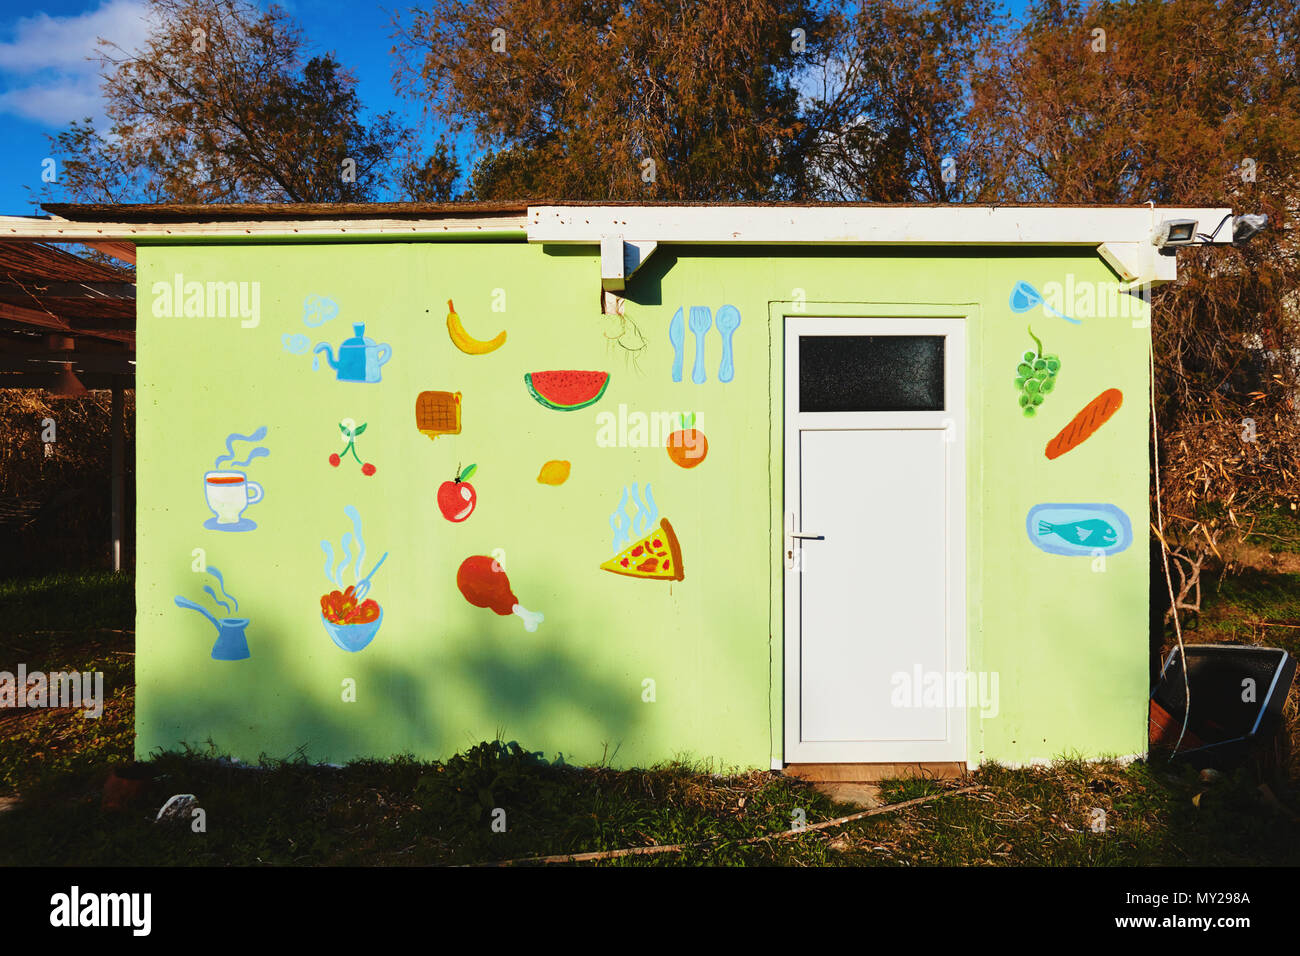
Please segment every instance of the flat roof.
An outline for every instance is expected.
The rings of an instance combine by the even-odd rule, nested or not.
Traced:
[[[105,221],[129,222],[168,221],[206,222],[259,219],[268,220],[329,218],[336,219],[433,218],[448,216],[495,216],[512,213],[524,215],[533,207],[606,208],[851,209],[917,209],[932,208],[955,209],[1146,209],[1146,205],[1068,203],[966,204],[938,203],[884,203],[829,201],[704,202],[700,201],[592,201],[534,199],[424,203],[222,203],[200,204],[174,203],[148,204],[44,203],[41,208],[55,217],[78,222]]]
[[[113,221],[118,222],[211,222],[236,220],[429,218],[449,216],[477,216],[507,214],[526,215],[529,203],[514,201],[491,201],[485,202],[411,203],[225,203],[203,204],[81,204],[47,203],[40,207],[55,217],[77,222]]]
[[[1176,276],[1175,257],[1158,255],[1152,239],[1164,219],[1192,219],[1197,233],[1225,244],[1231,242],[1231,208],[1071,204],[978,205],[956,204],[617,202],[612,203],[498,201],[457,203],[303,204],[45,204],[49,216],[0,216],[0,240],[83,243],[132,263],[137,245],[261,242],[525,241],[533,244],[599,246],[603,277],[613,289],[660,245],[839,246],[1065,246],[1090,247],[1125,283],[1172,281]]]

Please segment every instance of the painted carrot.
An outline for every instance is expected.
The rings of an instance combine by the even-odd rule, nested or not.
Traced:
[[[1112,388],[1103,392],[1084,407],[1046,446],[1045,453],[1049,460],[1055,459],[1081,444],[1102,426],[1121,406],[1123,397],[1120,390]]]

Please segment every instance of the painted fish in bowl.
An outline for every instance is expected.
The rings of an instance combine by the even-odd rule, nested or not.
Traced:
[[[354,586],[349,586],[343,591],[334,590],[321,597],[321,609],[322,621],[328,634],[337,646],[346,651],[355,652],[362,650],[372,641],[382,624],[383,610],[374,599],[359,600]]]

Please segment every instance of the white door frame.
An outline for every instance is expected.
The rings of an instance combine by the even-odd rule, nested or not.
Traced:
[[[948,734],[942,741],[804,742],[800,740],[802,618],[800,604],[799,560],[801,540],[789,536],[791,517],[797,526],[800,496],[799,437],[802,430],[921,429],[946,431],[947,563],[947,673],[965,675],[967,664],[966,590],[966,321],[958,317],[807,317],[784,315],[784,491],[780,560],[784,569],[784,762],[791,763],[968,761],[967,707],[948,707]],[[810,334],[867,335],[941,335],[945,337],[945,410],[937,412],[867,412],[801,413],[798,409],[798,336]],[[792,550],[795,561],[786,560]]]

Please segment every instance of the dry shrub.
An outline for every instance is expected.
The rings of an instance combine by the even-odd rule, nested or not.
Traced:
[[[0,391],[0,574],[18,575],[109,566],[110,560],[111,508],[110,487],[111,463],[110,424],[111,392],[94,390],[81,398],[52,398],[45,391],[4,389]],[[134,465],[134,390],[125,392],[124,495],[124,561],[133,560]],[[42,436],[46,419],[53,419],[56,439],[48,454]]]

